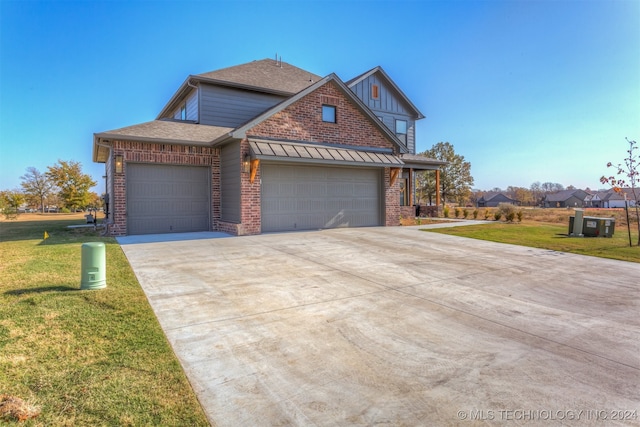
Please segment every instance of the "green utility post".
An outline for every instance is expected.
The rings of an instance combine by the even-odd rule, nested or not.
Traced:
[[[101,289],[106,287],[106,268],[105,245],[101,242],[91,242],[82,244],[81,251],[81,285],[80,289],[87,290]]]

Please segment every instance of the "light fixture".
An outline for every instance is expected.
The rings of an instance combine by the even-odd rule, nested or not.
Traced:
[[[117,173],[119,174],[123,172],[123,156],[121,155],[116,155],[115,158],[115,173]]]
[[[245,153],[243,158],[242,165],[242,169],[244,173],[250,173],[250,157],[249,153]]]

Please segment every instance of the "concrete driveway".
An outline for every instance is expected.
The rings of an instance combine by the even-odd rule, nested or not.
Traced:
[[[123,249],[213,426],[327,425],[554,425],[640,425],[640,264],[629,263],[423,232],[417,227],[378,227],[221,238],[213,233],[182,235],[163,242],[164,236],[120,239]]]

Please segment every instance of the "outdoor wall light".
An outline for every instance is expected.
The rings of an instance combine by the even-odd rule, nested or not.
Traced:
[[[244,173],[250,173],[250,155],[247,153],[245,153],[243,158],[242,165],[242,169]]]
[[[123,156],[121,155],[116,155],[115,158],[115,173],[117,173],[119,174],[123,172]]]

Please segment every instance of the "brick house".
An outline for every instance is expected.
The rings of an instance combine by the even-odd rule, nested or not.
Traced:
[[[207,231],[221,231],[237,235],[258,234],[262,232],[387,225],[399,225],[400,216],[413,212],[413,172],[420,170],[434,170],[437,178],[441,162],[415,155],[415,121],[424,117],[379,66],[346,83],[334,74],[322,77],[280,61],[266,59],[202,74],[188,76],[154,121],[94,134],[93,161],[105,163],[109,229],[111,235]]]

